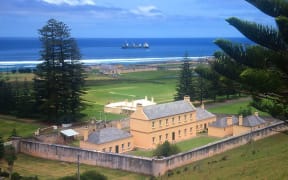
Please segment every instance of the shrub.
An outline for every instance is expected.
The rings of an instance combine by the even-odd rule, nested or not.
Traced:
[[[170,144],[168,141],[166,141],[162,144],[157,146],[158,147],[154,150],[153,155],[159,157],[163,156],[166,157],[170,156],[171,155],[176,154],[180,152],[180,149],[175,145]]]
[[[102,174],[95,171],[87,171],[85,172],[80,175],[80,179],[83,180],[107,180],[107,177]],[[73,175],[75,176],[66,176],[59,179],[60,180],[75,180],[79,179],[77,177],[77,175]]]
[[[173,175],[174,174],[173,170],[168,170],[167,173],[168,178],[169,177]]]

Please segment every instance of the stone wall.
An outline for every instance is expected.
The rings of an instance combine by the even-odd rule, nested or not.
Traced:
[[[161,159],[142,158],[128,155],[109,153],[99,152],[72,147],[67,146],[43,143],[33,141],[21,140],[18,146],[19,151],[23,153],[42,158],[70,162],[76,162],[78,153],[80,156],[80,162],[85,164],[94,165],[116,169],[117,169],[155,176],[162,175],[170,169],[173,169],[196,161],[202,159],[212,156],[245,144],[252,140],[257,140],[276,134],[281,130],[288,129],[284,122],[280,122],[270,126],[251,132],[237,136],[232,137],[209,144],[205,146],[190,150],[190,151]]]

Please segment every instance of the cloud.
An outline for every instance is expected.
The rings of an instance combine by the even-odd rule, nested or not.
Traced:
[[[96,5],[95,1],[93,0],[40,0],[49,4],[61,5],[64,4],[72,6],[76,6],[91,5],[89,6],[93,5]]]
[[[158,8],[153,5],[149,5],[147,6],[139,6],[135,9],[130,10],[131,13],[136,15],[148,17],[163,16],[163,14]]]

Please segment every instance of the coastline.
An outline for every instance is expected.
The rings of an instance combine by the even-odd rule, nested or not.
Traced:
[[[159,63],[180,62],[184,60],[184,57],[165,57],[161,58],[120,58],[100,59],[87,59],[79,60],[86,66],[106,64],[123,64],[121,65],[130,64],[152,64]],[[8,69],[19,68],[31,68],[36,67],[36,65],[44,61],[40,61],[42,60],[17,61],[13,60],[9,61],[5,61],[0,61],[0,69],[5,69],[10,68]],[[200,56],[198,57],[187,57],[189,60],[197,62],[198,61],[208,61],[214,59],[214,57],[212,56]]]

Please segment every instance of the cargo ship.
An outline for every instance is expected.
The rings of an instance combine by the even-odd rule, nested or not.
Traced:
[[[138,48],[142,48],[146,49],[149,48],[149,44],[145,42],[145,43],[142,44],[140,43],[141,44],[131,43],[132,44],[126,43],[122,45],[122,49],[131,49]]]

